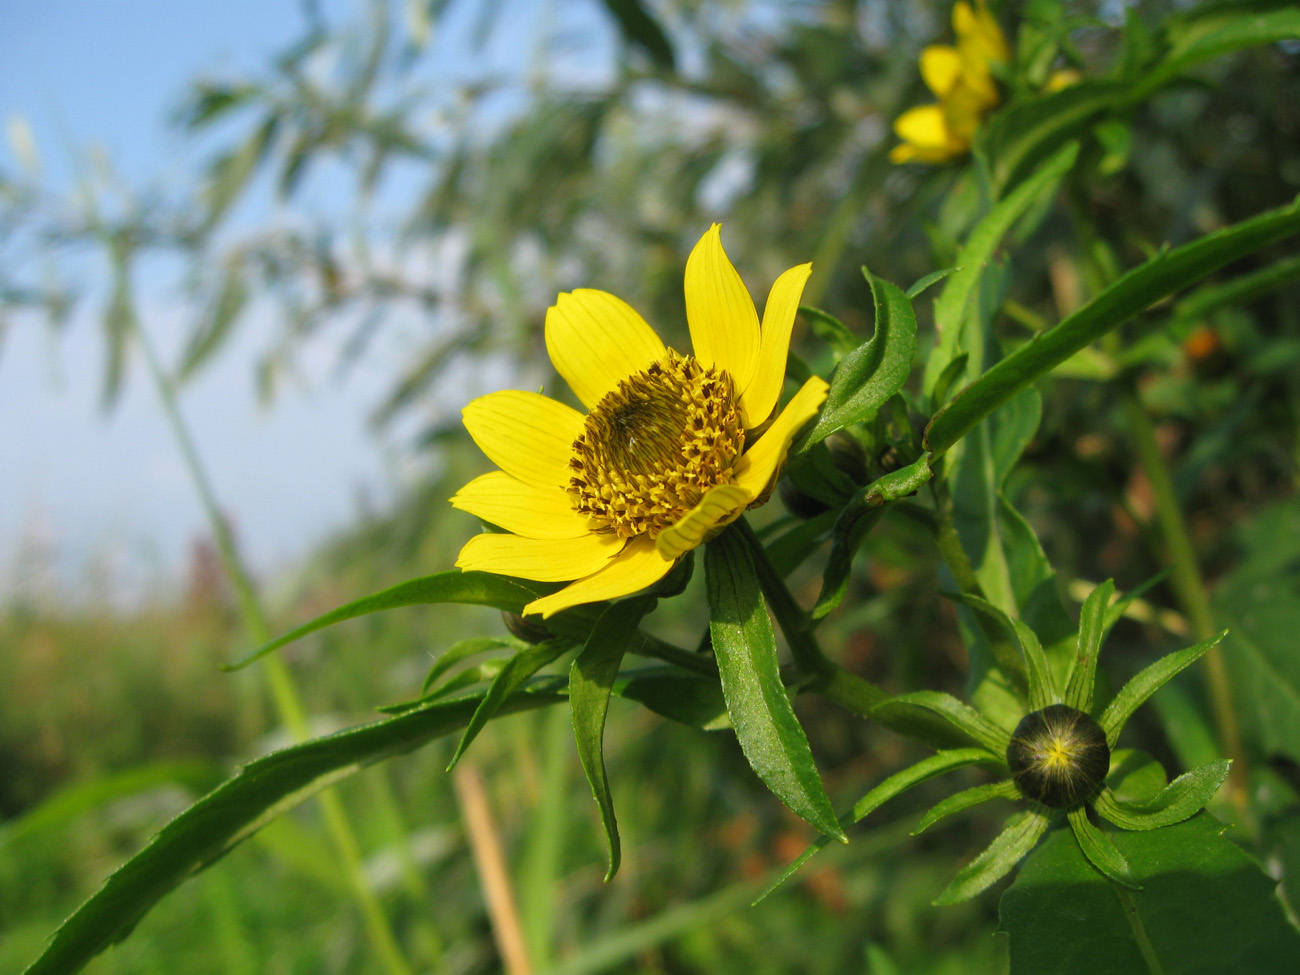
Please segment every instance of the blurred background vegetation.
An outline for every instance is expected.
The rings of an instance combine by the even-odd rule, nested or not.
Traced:
[[[915,66],[921,47],[949,37],[947,2],[533,2],[521,0],[373,0],[338,22],[304,2],[302,38],[255,73],[193,79],[172,121],[211,161],[189,185],[128,186],[107,167],[67,196],[18,171],[0,173],[0,329],[34,321],[104,330],[103,400],[110,409],[126,382],[149,381],[142,285],[183,293],[191,324],[156,378],[180,394],[244,330],[256,329],[258,387],[269,410],[308,342],[334,349],[342,370],[364,361],[375,343],[398,344],[401,363],[368,418],[420,462],[422,477],[397,504],[345,526],[271,590],[276,631],[394,581],[446,568],[474,526],[444,500],[485,463],[459,429],[458,406],[489,387],[554,385],[541,340],[544,311],[559,290],[595,286],[625,297],[677,347],[686,344],[681,276],[687,250],[713,220],[756,296],[788,265],[816,262],[806,299],[869,336],[871,300],[858,266],[903,285],[952,262],[957,242],[985,202],[965,167],[892,167],[892,118],[928,97]],[[764,792],[729,736],[705,736],[615,701],[605,747],[626,848],[623,872],[605,887],[602,839],[562,711],[506,718],[474,745],[470,785],[452,789],[447,741],[361,774],[338,788],[392,932],[414,971],[500,971],[489,911],[461,823],[464,789],[483,783],[518,902],[520,935],[537,972],[995,972],[1006,964],[991,897],[940,911],[928,907],[973,835],[992,835],[1000,809],[902,844],[913,815],[937,794],[918,790],[757,910],[743,909],[758,882],[802,850],[810,832]],[[198,545],[174,589],[139,609],[10,600],[0,624],[0,969],[25,965],[55,925],[168,818],[239,763],[288,740],[259,672],[215,673],[252,643],[215,544]],[[1150,491],[1117,390],[1133,392],[1151,421],[1211,586],[1242,565],[1256,519],[1292,516],[1300,461],[1300,308],[1294,283],[1226,307],[1176,306],[1158,329],[1142,321],[1043,385],[1043,423],[1008,491],[1038,532],[1062,579],[1139,584],[1165,565]],[[1146,255],[1293,198],[1300,189],[1300,47],[1283,43],[1215,60],[1096,135],[1086,148],[1095,178],[1072,181],[1058,207],[1007,247],[1012,285],[998,326],[1008,344],[1026,340]],[[288,815],[161,903],[126,943],[93,963],[91,972],[378,972],[316,803]],[[872,535],[847,601],[823,630],[848,667],[892,689],[961,686],[965,653],[926,532],[890,517]],[[493,614],[442,607],[376,616],[328,631],[284,653],[316,734],[368,720],[376,705],[411,697],[433,655],[460,638],[503,630]],[[1121,19],[1157,25],[1171,4],[1033,2],[994,6],[1005,28],[1065,22],[1051,64],[1099,77],[1123,56]],[[826,709],[800,706],[830,793],[842,807],[914,753],[898,737]],[[1120,679],[1187,637],[1186,610],[1163,584],[1148,597],[1169,611],[1145,624],[1122,623],[1105,652]],[[421,68],[433,35],[454,17],[467,54],[512,48],[518,69],[431,88]],[[705,618],[695,589],[653,624],[691,646]],[[1148,749],[1179,766],[1201,758],[1143,715]],[[1198,681],[1171,686],[1163,720],[1200,712]],[[797,348],[815,370],[830,366],[827,349],[809,332]],[[1297,782],[1294,760],[1267,755],[1282,780]],[[1300,840],[1288,834],[1274,852],[1300,857]]]

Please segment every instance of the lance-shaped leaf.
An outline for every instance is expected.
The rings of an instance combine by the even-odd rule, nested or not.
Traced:
[[[1103,788],[1094,803],[1094,809],[1106,820],[1124,829],[1141,831],[1165,827],[1189,818],[1203,808],[1217,792],[1228,775],[1231,763],[1225,759],[1201,766],[1178,777],[1150,801],[1139,803],[1120,802],[1108,788]]]
[[[621,857],[621,847],[612,797],[609,788],[603,753],[603,735],[611,690],[630,639],[645,614],[655,605],[652,597],[640,597],[612,605],[602,614],[570,668],[569,690],[572,718],[579,758],[599,809],[608,844],[609,861],[605,880],[609,881],[618,870]]]
[[[466,639],[454,644],[437,657],[426,676],[421,693],[428,693],[433,685],[449,670],[469,657],[492,650],[511,648],[517,650],[525,648],[525,643],[513,639],[494,637],[481,637]]]
[[[1157,690],[1223,639],[1225,632],[1188,648],[1166,655],[1137,674],[1119,691],[1098,720],[1106,734],[1109,747],[1115,748],[1119,732],[1132,714]]]
[[[1052,677],[1045,653],[1037,636],[1030,627],[1018,618],[1011,621],[1027,665],[1031,708],[1038,711],[1057,701]]]
[[[1157,574],[1126,593],[1119,599],[1107,606],[1103,623],[1103,637],[1123,616],[1127,612],[1129,607],[1144,594],[1165,578],[1169,570],[1165,570]]]
[[[987,764],[1001,760],[982,748],[965,748],[941,751],[889,777],[871,790],[838,820],[843,828],[857,823],[886,802],[920,782],[955,769],[975,764]],[[788,879],[805,863],[830,842],[829,836],[820,836],[756,899],[755,904],[764,899]]]
[[[1076,659],[1067,684],[1064,704],[1086,713],[1091,711],[1098,655],[1106,629],[1107,610],[1114,591],[1114,581],[1108,579],[1089,594],[1081,609]]]
[[[111,875],[101,888],[55,931],[40,957],[26,970],[25,975],[65,975],[77,971],[102,950],[126,936],[150,908],[167,893],[278,816],[336,782],[377,761],[409,751],[466,725],[485,693],[479,692],[274,752],[242,766],[237,774],[165,825],[146,846]],[[507,701],[498,714],[529,710],[563,701],[563,678],[537,681]]]
[[[1032,850],[1049,825],[1051,818],[1038,808],[1032,808],[1010,818],[1001,833],[984,852],[960,870],[952,882],[932,903],[937,906],[953,904],[973,897],[1008,874],[1024,856]]]
[[[976,622],[989,644],[989,649],[997,665],[1009,678],[1018,689],[1027,693],[1029,686],[1026,677],[1026,661],[1012,620],[1005,612],[980,596],[968,593],[943,593],[947,597],[970,608]]]
[[[931,463],[970,431],[976,424],[1032,382],[1093,341],[1137,315],[1156,302],[1203,279],[1226,264],[1300,232],[1300,199],[1163,253],[1133,269],[1051,329],[996,363],[948,403],[932,420],[925,434]]]
[[[819,417],[796,450],[803,450],[851,424],[872,418],[881,406],[903,386],[909,374],[916,346],[916,322],[910,301],[898,287],[873,276],[863,267],[863,272],[872,290],[875,312],[875,330],[873,337],[840,360],[831,375],[828,394]]]
[[[930,809],[912,831],[911,836],[919,835],[944,818],[994,799],[1018,800],[1022,798],[1021,793],[1013,781],[1004,780],[972,787],[954,794],[942,800]]]
[[[700,730],[713,731],[731,728],[731,723],[717,678],[705,678],[691,673],[669,668],[650,668],[623,674],[614,685],[613,693],[626,699],[636,701],[659,715]]]
[[[873,715],[886,722],[896,719],[899,713],[914,708],[920,708],[940,716],[953,728],[1001,760],[1005,755],[1010,739],[1009,733],[993,724],[975,709],[949,694],[935,691],[919,691],[897,696],[873,708]]]
[[[1114,845],[1089,819],[1086,805],[1081,804],[1070,809],[1067,814],[1070,825],[1078,843],[1086,858],[1107,878],[1128,888],[1138,890],[1141,886],[1134,877],[1126,859]]]
[[[846,840],[818,775],[806,736],[794,713],[780,676],[774,630],[758,584],[755,568],[746,543],[735,530],[728,530],[706,546],[705,560],[710,620],[710,632],[728,712],[747,761],[762,780],[786,805],[820,831],[842,841]]]
[[[521,686],[539,670],[573,648],[574,644],[570,640],[547,640],[539,644],[522,649],[506,661],[492,681],[466,727],[446,769],[451,772],[477,735]]]

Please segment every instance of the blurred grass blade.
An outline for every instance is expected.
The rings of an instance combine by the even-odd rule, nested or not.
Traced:
[[[960,870],[952,882],[933,902],[936,906],[953,904],[973,897],[1008,874],[1024,856],[1030,852],[1047,829],[1051,818],[1036,809],[1030,809],[1009,819],[1003,831],[982,854]]]
[[[102,887],[56,930],[43,952],[23,975],[68,975],[79,970],[101,951],[125,937],[145,913],[162,897],[271,820],[338,781],[377,761],[405,753],[468,723],[486,691],[286,748],[243,765],[237,774],[164,826],[146,847],[109,876]],[[500,714],[521,711],[563,702],[563,680],[545,680],[504,702]]]
[[[614,604],[604,612],[571,665],[569,682],[570,704],[578,755],[598,806],[607,839],[609,860],[605,877],[606,883],[616,874],[621,860],[621,848],[614,806],[609,787],[603,753],[603,735],[611,690],[629,642],[644,615],[652,609],[655,601],[649,597],[642,597]]]
[[[846,841],[813,760],[809,743],[796,717],[780,675],[774,631],[746,542],[733,527],[706,545],[705,562],[712,641],[728,711],[746,759],[765,784],[787,806],[824,834]]]
[[[1216,636],[1185,649],[1166,655],[1140,672],[1128,681],[1104,710],[1099,722],[1106,734],[1109,747],[1113,749],[1119,732],[1132,714],[1139,707],[1158,689],[1220,642],[1228,631],[1224,631]]]
[[[1109,604],[1114,594],[1115,588],[1113,579],[1108,579],[1091,592],[1081,607],[1076,659],[1067,684],[1064,704],[1087,713],[1091,713],[1098,656],[1105,633]]]
[[[1220,760],[1199,767],[1178,777],[1151,800],[1139,803],[1124,803],[1119,801],[1109,789],[1103,789],[1095,802],[1096,811],[1108,821],[1124,829],[1139,831],[1160,828],[1188,819],[1202,809],[1213,797],[1228,776],[1231,761]]]
[[[978,423],[1022,389],[1084,347],[1125,322],[1163,298],[1197,282],[1232,261],[1300,232],[1300,199],[1289,204],[1164,252],[1130,271],[1086,305],[999,362],[964,389],[933,418],[926,432],[926,444],[932,463]]]
[[[213,353],[219,349],[229,334],[232,326],[247,302],[249,293],[243,275],[232,261],[222,275],[220,287],[212,301],[212,306],[200,325],[190,337],[188,345],[177,373],[177,382],[181,384],[203,366]]]
[[[1142,885],[1137,882],[1125,857],[1103,833],[1090,821],[1086,805],[1078,805],[1067,812],[1070,824],[1081,849],[1089,862],[1105,876],[1116,883],[1134,890],[1142,890]]]

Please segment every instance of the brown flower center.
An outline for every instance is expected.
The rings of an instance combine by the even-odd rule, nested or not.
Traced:
[[[569,465],[572,472],[568,493],[575,510],[595,520],[597,530],[610,530],[625,538],[644,533],[653,538],[679,520],[699,502],[710,488],[732,481],[732,469],[744,448],[744,434],[733,383],[727,372],[701,366],[695,359],[668,350],[664,358],[624,380],[588,413]]]

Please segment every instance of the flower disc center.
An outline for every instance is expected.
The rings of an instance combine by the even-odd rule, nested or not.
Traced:
[[[597,530],[611,530],[624,537],[647,533],[653,538],[692,509],[710,488],[732,481],[732,468],[744,449],[744,434],[733,383],[727,372],[704,367],[694,359],[668,350],[664,358],[619,383],[587,415],[582,434],[574,443],[568,494],[575,510],[597,521]]]

